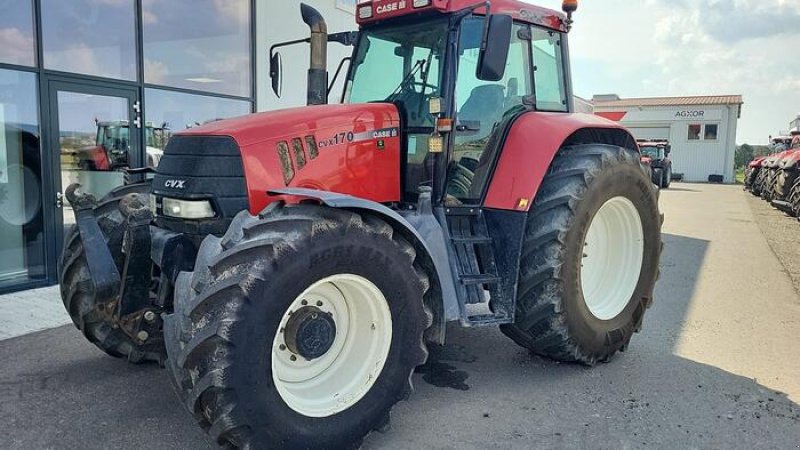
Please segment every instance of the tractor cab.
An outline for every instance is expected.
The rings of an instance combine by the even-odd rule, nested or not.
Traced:
[[[451,205],[479,205],[484,197],[498,156],[500,139],[514,120],[523,113],[534,111],[566,113],[571,111],[571,91],[567,52],[567,33],[571,24],[571,12],[565,14],[517,1],[485,2],[426,0],[406,1],[377,0],[358,3],[356,17],[361,29],[358,33],[340,33],[327,35],[326,41],[351,44],[355,46],[341,101],[346,104],[392,103],[400,112],[402,202],[416,203],[421,188],[433,189],[433,202]],[[314,85],[323,56],[312,55],[312,70],[309,74],[309,99],[320,100]],[[303,41],[293,41],[272,47],[273,85],[279,95],[281,62],[275,48]],[[312,32],[312,50],[323,47],[314,45]],[[308,22],[319,22],[307,15]]]
[[[672,162],[669,156],[671,152],[671,146],[669,142],[665,140],[637,140],[640,150],[642,163],[649,168],[654,183],[662,188],[668,188],[671,183],[672,173]]]

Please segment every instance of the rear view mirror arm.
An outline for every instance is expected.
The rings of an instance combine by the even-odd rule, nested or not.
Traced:
[[[340,62],[332,80],[331,80],[330,84],[328,88],[327,94],[330,95],[331,92],[336,83],[339,76],[346,62],[348,62],[352,61],[352,57],[347,57],[343,58]]]

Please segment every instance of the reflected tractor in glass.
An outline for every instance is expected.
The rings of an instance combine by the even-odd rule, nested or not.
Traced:
[[[311,36],[271,47],[270,72],[276,96],[283,91],[281,47],[309,44],[308,106],[219,121],[173,134],[150,180],[123,186],[99,201],[73,184],[66,193],[77,213],[77,224],[66,237],[60,269],[61,291],[66,308],[85,337],[109,354],[133,362],[163,363],[184,406],[219,445],[250,448],[338,448],[358,446],[369,432],[386,428],[391,407],[411,394],[413,369],[427,362],[430,346],[445,345],[447,323],[456,322],[465,327],[497,326],[515,343],[544,358],[589,365],[607,361],[629,345],[653,299],[662,245],[658,193],[642,163],[636,139],[617,123],[595,116],[573,113],[567,37],[578,2],[565,0],[562,13],[513,0],[476,3],[465,0],[377,0],[357,2],[358,32],[330,33],[320,13],[305,4],[300,9]],[[342,61],[333,77],[328,74],[328,45],[354,46],[352,56]],[[334,86],[344,85],[340,103],[328,104]],[[141,178],[148,169],[130,171]]]

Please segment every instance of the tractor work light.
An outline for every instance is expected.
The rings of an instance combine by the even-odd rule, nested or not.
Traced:
[[[372,17],[373,13],[373,8],[372,4],[365,4],[367,5],[359,6],[358,13],[360,19],[368,19]]]
[[[429,153],[442,153],[444,150],[444,137],[438,133],[429,137],[428,145],[428,149]]]
[[[413,7],[416,8],[420,8],[429,6],[431,4],[431,0],[414,0],[413,3]]]
[[[563,0],[562,5],[562,10],[566,13],[573,13],[577,10],[578,6],[578,0]]]
[[[162,215],[170,217],[185,219],[205,219],[215,217],[215,213],[210,201],[206,200],[195,201],[174,199],[165,197],[162,200]]]

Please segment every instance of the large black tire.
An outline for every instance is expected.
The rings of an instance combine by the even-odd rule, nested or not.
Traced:
[[[800,176],[795,181],[791,189],[788,201],[793,206],[791,211],[794,216],[800,219]]]
[[[667,189],[669,189],[671,185],[672,179],[672,168],[670,165],[666,170],[664,177],[664,182],[663,180],[662,188]]]
[[[768,169],[762,167],[759,170],[752,185],[751,192],[754,196],[760,197],[764,186],[766,177],[768,173]]]
[[[766,178],[761,192],[761,198],[766,201],[770,202],[774,199],[775,195],[775,191],[777,184],[778,175],[779,171],[776,169],[768,169]]]
[[[592,365],[609,360],[616,352],[625,350],[633,334],[641,329],[644,312],[653,301],[653,290],[659,274],[659,261],[662,248],[660,229],[663,220],[658,208],[658,192],[639,163],[639,155],[628,149],[605,145],[582,145],[562,149],[555,159],[538,193],[527,219],[520,272],[515,324],[500,327],[502,331],[520,345],[539,355],[562,361]],[[641,220],[644,243],[640,275],[633,294],[620,314],[607,320],[600,320],[589,310],[582,290],[581,269],[587,231],[596,213],[609,199],[623,197],[634,204]]]
[[[415,250],[404,237],[385,222],[373,216],[312,205],[287,206],[275,205],[256,218],[245,211],[238,215],[223,238],[207,237],[201,245],[194,272],[181,274],[176,282],[175,313],[165,317],[165,337],[169,356],[166,364],[179,397],[196,419],[220,445],[249,448],[342,448],[358,446],[366,434],[388,424],[389,410],[399,400],[407,398],[412,389],[410,378],[415,367],[424,363],[428,355],[422,334],[433,322],[426,306],[430,280],[419,264]],[[330,276],[345,273],[363,276],[387,295],[392,321],[391,347],[376,381],[363,397],[347,409],[326,417],[310,417],[289,406],[276,387],[272,374],[273,339],[282,332],[278,328],[290,305],[311,285]]]
[[[115,357],[125,358],[132,363],[155,362],[163,364],[166,354],[161,336],[153,335],[143,344],[132,339],[120,329],[105,321],[97,309],[98,303],[86,260],[82,241],[77,226],[73,226],[65,235],[63,252],[59,264],[59,279],[61,295],[64,305],[76,327],[81,330],[85,337],[103,351]],[[116,264],[118,271],[122,272],[125,258],[122,249],[126,218],[120,210],[119,204],[122,199],[129,195],[137,196],[145,205],[149,201],[150,183],[140,183],[117,188],[100,200],[94,212]]]
[[[652,169],[652,183],[660,188],[662,187],[663,183],[663,170],[659,168],[654,168],[656,169]]]

